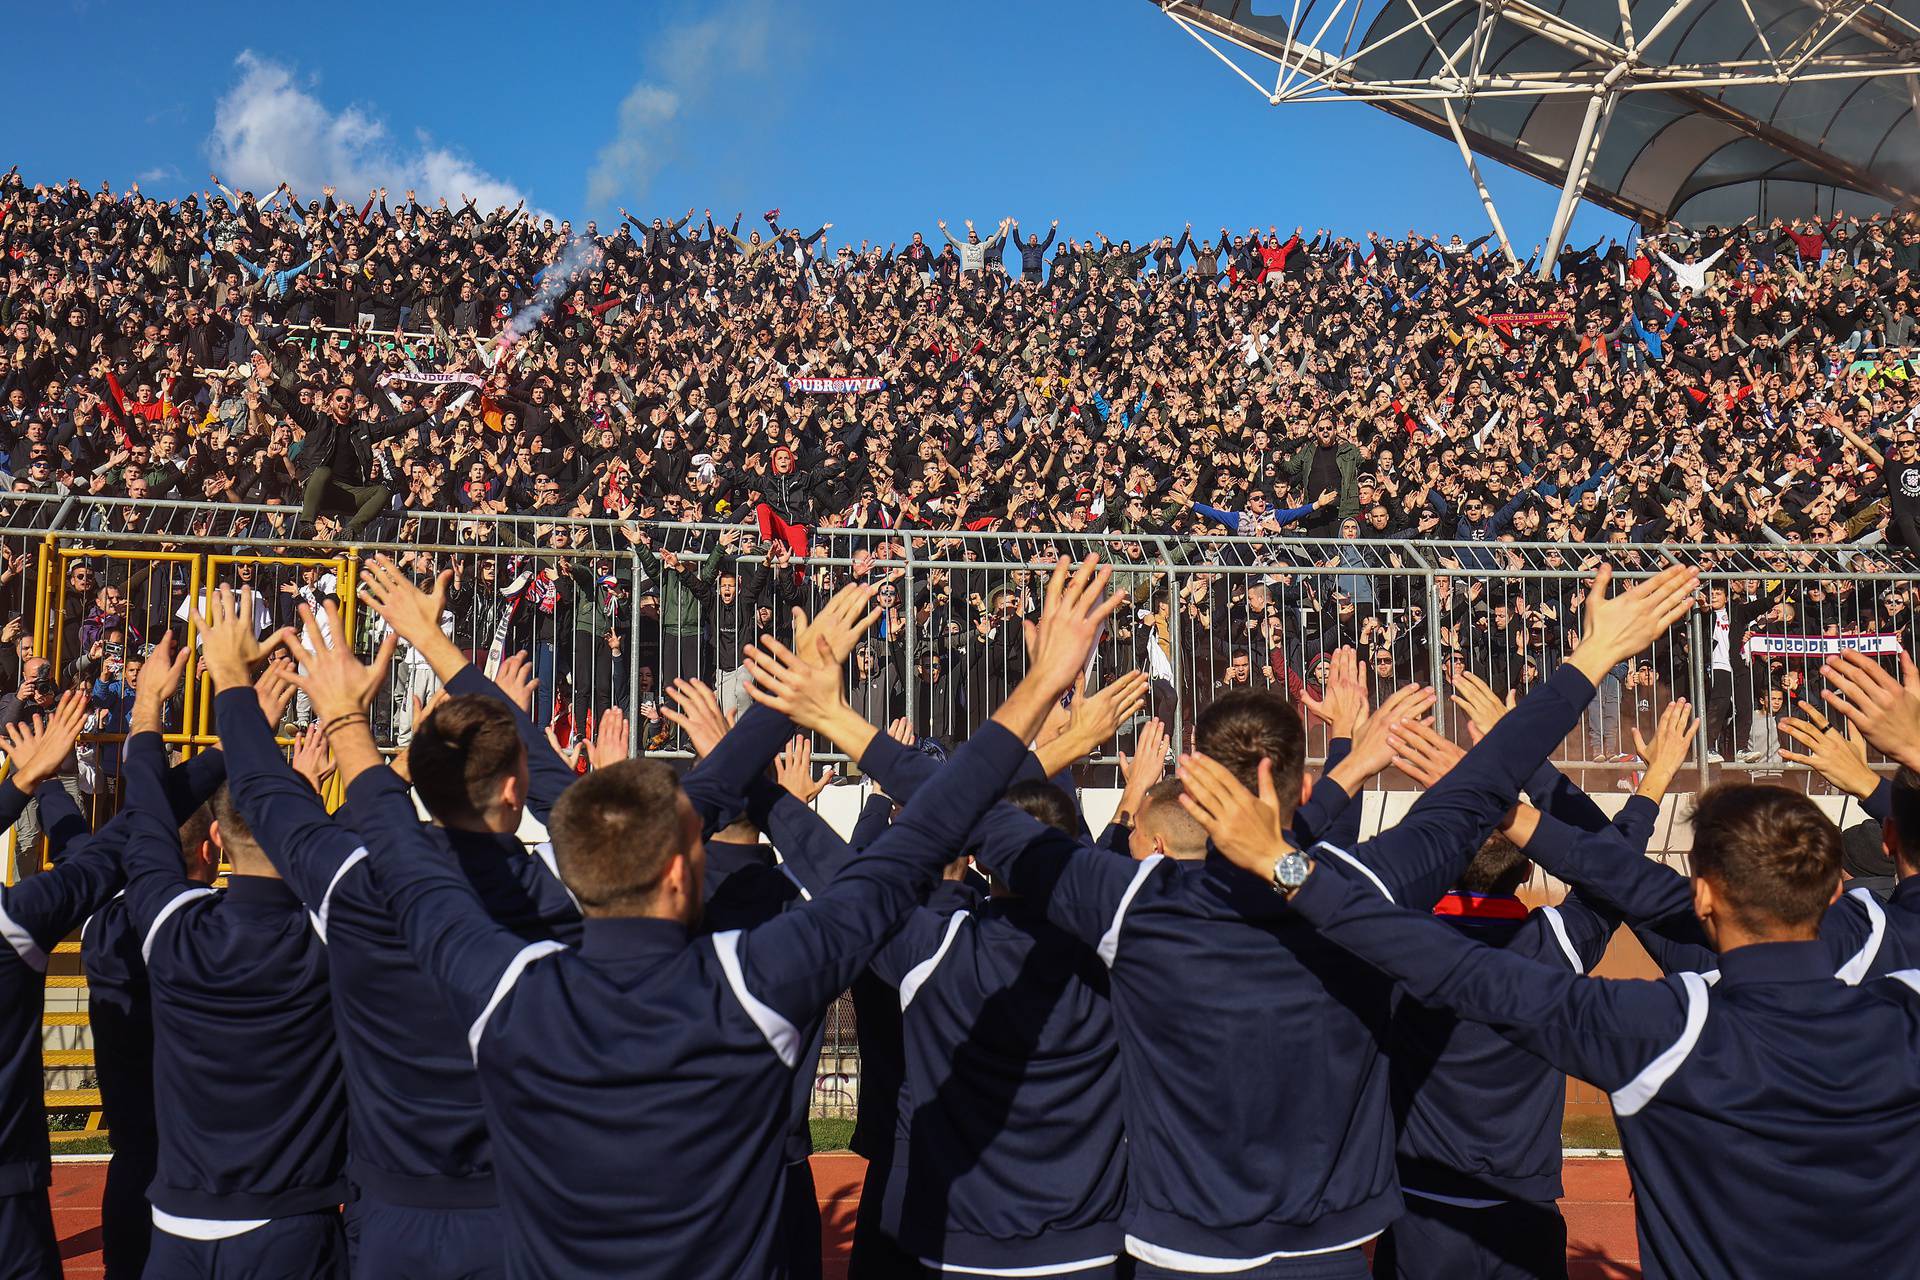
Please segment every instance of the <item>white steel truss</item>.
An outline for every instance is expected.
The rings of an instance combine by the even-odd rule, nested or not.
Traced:
[[[1920,28],[1913,0],[1561,0],[1151,0],[1155,7],[1273,105],[1331,101],[1366,102],[1456,141],[1504,248],[1508,239],[1473,157],[1491,156],[1562,188],[1541,266],[1548,272],[1582,197],[1652,224],[1673,213],[1626,187],[1590,193],[1589,184],[1617,106],[1639,94],[1667,94],[1666,116],[1707,120],[1720,137],[1758,142],[1799,178],[1901,204],[1920,203],[1920,175],[1827,145],[1824,133],[1809,137],[1799,117],[1777,106],[1794,87],[1899,77],[1904,119],[1890,128],[1920,129]],[[1516,135],[1475,125],[1475,103],[1584,98],[1578,123]]]

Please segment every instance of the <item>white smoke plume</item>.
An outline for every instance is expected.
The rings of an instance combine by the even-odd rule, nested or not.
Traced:
[[[707,11],[700,20],[666,27],[653,43],[647,61],[647,74],[633,86],[620,105],[616,137],[603,148],[589,177],[586,196],[589,206],[602,207],[619,198],[638,199],[677,149],[679,126],[693,111],[719,93],[725,77],[764,70],[776,15],[770,0],[736,0]]]
[[[394,200],[411,188],[429,206],[440,196],[455,202],[464,191],[483,212],[521,201],[526,194],[516,186],[485,171],[464,156],[419,134],[411,148],[391,137],[385,123],[353,105],[334,111],[298,80],[289,66],[248,49],[235,59],[239,77],[216,104],[214,126],[205,143],[207,155],[223,181],[235,189],[251,189],[263,195],[284,180],[302,197],[315,197],[323,186],[335,186],[343,202],[358,203],[367,191],[385,186]]]
[[[544,321],[574,281],[576,273],[585,274],[599,267],[600,255],[592,239],[584,235],[576,235],[556,261],[543,272],[532,300],[509,317],[500,338],[500,350],[503,355]]]

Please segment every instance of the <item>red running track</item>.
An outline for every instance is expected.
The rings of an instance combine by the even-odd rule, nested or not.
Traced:
[[[1566,1196],[1562,1202],[1569,1226],[1569,1268],[1571,1280],[1637,1280],[1640,1275],[1630,1187],[1623,1163],[1616,1159],[1569,1159],[1565,1171]],[[98,1209],[106,1168],[104,1160],[55,1165],[51,1202],[68,1280],[104,1276],[99,1251]],[[814,1156],[813,1166],[823,1220],[826,1280],[843,1280],[865,1162],[850,1153]]]

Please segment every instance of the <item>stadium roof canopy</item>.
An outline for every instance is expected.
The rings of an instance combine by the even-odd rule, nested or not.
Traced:
[[[1489,156],[1563,188],[1546,261],[1555,255],[1581,197],[1646,224],[1725,222],[1839,210],[1863,214],[1920,201],[1920,0],[1150,0],[1273,104],[1334,99],[1367,102],[1457,142],[1478,184],[1474,154]],[[1481,183],[1481,195],[1504,241],[1497,214]]]

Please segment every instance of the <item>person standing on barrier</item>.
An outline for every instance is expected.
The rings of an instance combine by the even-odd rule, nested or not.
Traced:
[[[377,481],[373,445],[411,430],[430,420],[433,410],[426,407],[371,423],[357,420],[355,410],[356,389],[344,381],[327,392],[323,412],[304,405],[289,396],[266,353],[256,351],[253,362],[256,375],[278,408],[305,432],[295,467],[303,486],[301,528],[312,529],[316,516],[323,510],[347,515],[346,536],[354,540],[388,506],[393,494]]]

